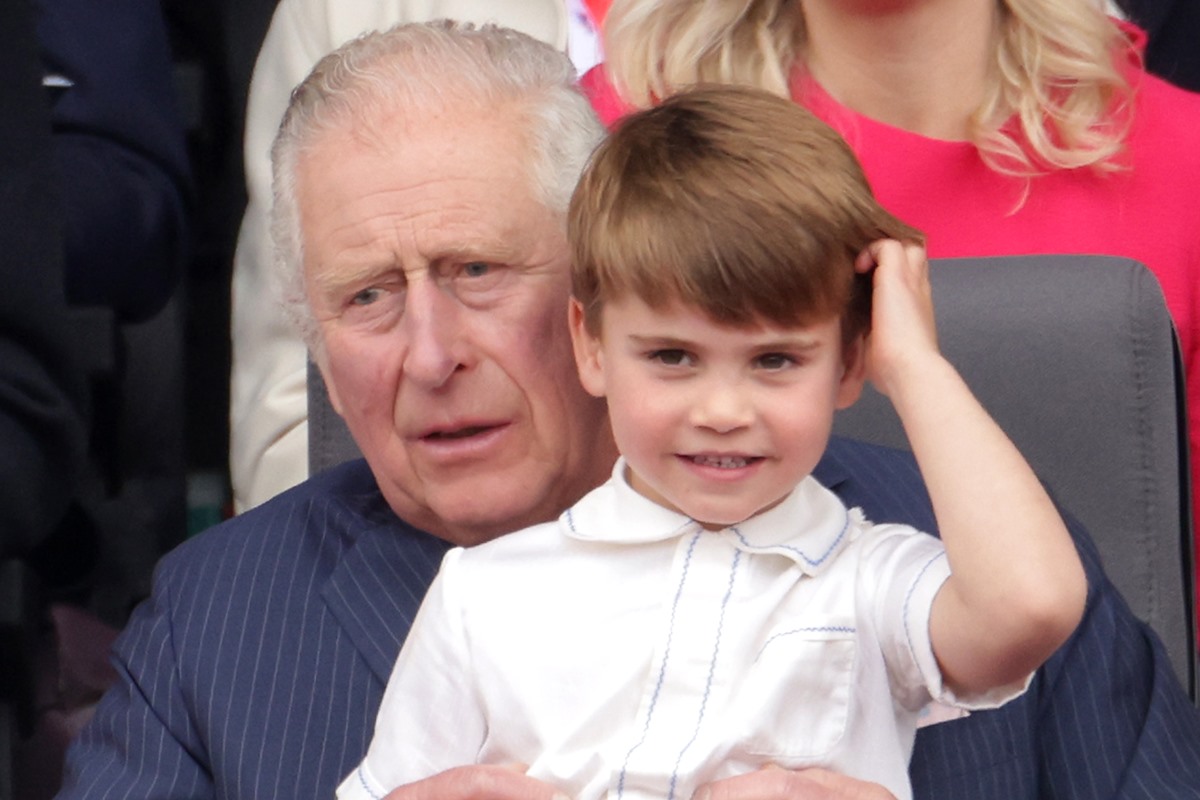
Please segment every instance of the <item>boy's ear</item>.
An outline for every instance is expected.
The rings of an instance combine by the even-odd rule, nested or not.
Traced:
[[[605,397],[605,388],[602,348],[600,338],[591,334],[586,327],[584,310],[581,304],[574,296],[569,299],[568,320],[577,369],[581,383],[587,392],[596,397]]]
[[[866,334],[859,334],[843,347],[843,362],[844,370],[839,385],[835,405],[837,409],[845,409],[854,404],[860,398],[866,378]]]

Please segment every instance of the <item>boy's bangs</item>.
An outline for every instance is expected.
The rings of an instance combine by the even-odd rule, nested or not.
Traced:
[[[725,204],[713,198],[691,197],[622,203],[611,209],[607,223],[598,227],[606,234],[590,246],[601,302],[630,292],[655,308],[676,301],[699,309],[720,324],[742,325],[761,320],[780,325],[803,324],[842,312],[851,292],[853,255],[833,241],[820,241],[810,234],[810,227],[780,209],[751,208],[744,203]]]

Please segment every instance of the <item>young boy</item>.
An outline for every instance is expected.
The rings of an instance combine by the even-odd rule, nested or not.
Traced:
[[[610,480],[553,521],[447,556],[395,666],[366,760],[339,788],[339,797],[382,796],[395,786],[465,763],[520,763],[571,798],[688,798],[697,785],[771,764],[791,768],[820,765],[882,784],[898,798],[911,797],[906,768],[919,715],[933,702],[963,709],[995,706],[1022,692],[1032,672],[1070,635],[1082,612],[1086,579],[1065,527],[1032,471],[937,350],[924,254],[917,233],[877,206],[853,155],[836,134],[790,101],[747,89],[700,87],[631,117],[598,149],[571,202],[569,225],[575,267],[569,316],[581,380],[588,392],[606,397],[620,458]],[[904,526],[870,523],[809,476],[827,443],[835,410],[856,400],[866,375],[897,407],[930,492],[944,543]]]

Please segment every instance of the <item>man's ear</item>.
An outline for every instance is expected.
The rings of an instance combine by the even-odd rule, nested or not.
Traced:
[[[339,416],[343,416],[343,408],[337,388],[336,383],[330,379],[327,364],[328,360],[324,353],[323,344],[318,343],[310,348],[310,354],[320,373],[331,406]]]
[[[861,395],[865,381],[866,371],[866,347],[865,334],[859,334],[843,346],[843,373],[838,388],[835,405],[837,409],[844,409],[849,407],[857,401]]]
[[[602,351],[600,338],[591,334],[586,327],[584,310],[581,304],[575,297],[570,297],[568,315],[569,326],[579,378],[585,390],[595,397],[605,397],[605,386]]]

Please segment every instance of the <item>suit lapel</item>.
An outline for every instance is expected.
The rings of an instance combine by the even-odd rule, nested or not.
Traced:
[[[424,594],[437,571],[448,544],[395,520],[362,533],[343,556],[332,572],[322,591],[323,600],[380,682],[386,682],[401,645],[409,630]]]

